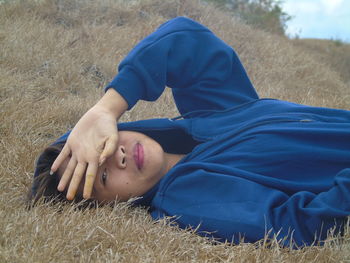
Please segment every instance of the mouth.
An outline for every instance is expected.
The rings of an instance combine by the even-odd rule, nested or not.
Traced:
[[[133,157],[136,165],[139,170],[141,170],[143,166],[144,162],[144,153],[143,146],[138,142],[137,142],[134,147],[133,150]]]

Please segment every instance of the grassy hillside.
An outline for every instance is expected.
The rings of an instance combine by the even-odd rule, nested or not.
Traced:
[[[87,211],[79,211],[68,205],[58,206],[41,205],[29,211],[25,209],[24,202],[26,192],[31,183],[35,158],[44,147],[75,124],[81,115],[98,100],[106,83],[115,75],[117,64],[135,44],[167,19],[180,15],[189,16],[206,25],[237,50],[261,97],[272,97],[312,105],[350,109],[349,86],[336,68],[321,62],[303,45],[297,45],[286,39],[255,30],[237,21],[208,5],[202,6],[196,1],[145,0],[141,1],[77,0],[43,0],[39,1],[12,1],[0,5],[0,174],[0,262],[272,262],[339,262],[350,259],[350,231],[346,230],[344,238],[330,237],[324,246],[315,246],[298,250],[279,247],[276,241],[263,240],[257,244],[242,244],[234,246],[223,244],[215,245],[189,231],[184,231],[168,225],[165,221],[154,223],[143,209],[131,209],[125,204],[118,204],[114,209],[106,207]],[[155,117],[170,117],[178,114],[168,90],[156,103],[140,103],[123,117],[123,121]]]
[[[294,44],[306,50],[315,57],[315,59],[326,65],[338,73],[341,79],[347,84],[348,88],[348,93],[350,93],[350,44],[339,40],[312,39],[297,39],[293,40]]]

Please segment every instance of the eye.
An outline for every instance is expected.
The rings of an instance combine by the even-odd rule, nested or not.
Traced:
[[[103,185],[106,185],[107,175],[106,170],[105,170],[102,175],[102,177],[101,175],[102,179]]]

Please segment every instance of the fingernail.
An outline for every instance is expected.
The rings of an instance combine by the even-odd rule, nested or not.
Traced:
[[[51,177],[54,173],[51,169],[49,173],[51,175]]]

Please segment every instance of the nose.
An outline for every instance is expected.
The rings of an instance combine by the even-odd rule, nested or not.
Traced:
[[[117,150],[117,166],[122,169],[126,168],[126,162],[127,164],[126,156],[125,147],[121,145],[120,145]]]

